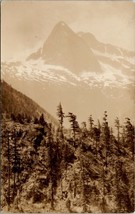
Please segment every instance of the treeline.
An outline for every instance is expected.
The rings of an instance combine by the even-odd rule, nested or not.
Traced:
[[[23,124],[28,123],[32,123],[33,121],[34,124],[38,124],[45,125],[46,123],[44,117],[44,116],[43,112],[39,118],[37,117],[31,117],[30,115],[22,114],[24,113],[20,114],[20,113],[16,115],[12,113],[11,114],[10,118],[15,122],[17,122]]]
[[[82,212],[92,212],[92,205],[96,206],[102,212],[134,212],[134,193],[133,189],[134,183],[134,173],[133,169],[134,159],[134,141],[135,137],[134,127],[129,118],[125,118],[125,123],[122,125],[117,117],[115,121],[115,128],[117,136],[114,135],[114,131],[109,125],[107,112],[105,111],[103,116],[103,120],[95,124],[91,114],[88,119],[89,123],[84,122],[80,125],[77,120],[77,116],[72,113],[65,114],[60,103],[57,108],[57,114],[59,122],[59,127],[55,128],[52,123],[47,123],[43,113],[39,118],[30,121],[30,125],[27,123],[22,123],[22,114],[20,119],[16,119],[22,124],[22,128],[18,130],[17,129],[9,130],[4,129],[3,134],[3,142],[5,146],[3,150],[4,166],[3,178],[5,182],[4,199],[8,206],[8,210],[14,204],[21,204],[21,194],[24,184],[28,182],[34,172],[35,174],[35,184],[33,188],[25,193],[27,200],[33,199],[33,203],[43,202],[50,205],[50,210],[55,210],[60,200],[69,212],[74,212],[77,206],[82,208]],[[64,123],[65,118],[69,118],[70,129],[64,129]],[[29,126],[33,124],[33,131],[23,129],[25,125]],[[30,152],[25,148],[30,146]],[[12,120],[16,121],[12,114]],[[40,191],[44,189],[46,191]]]
[[[89,116],[88,121],[88,126],[86,122],[82,122],[81,127],[79,124],[77,120],[77,116],[70,112],[66,115],[65,114],[63,111],[62,106],[60,103],[59,106],[57,108],[57,115],[59,120],[61,136],[65,137],[64,136],[63,128],[64,118],[69,118],[69,122],[70,122],[73,139],[74,141],[78,138],[80,139],[81,136],[86,137],[89,135],[92,138],[97,142],[104,138],[105,143],[108,144],[112,135],[118,143],[122,143],[122,145],[129,148],[132,154],[134,153],[134,125],[131,123],[130,118],[125,118],[125,121],[123,125],[122,124],[121,125],[118,117],[115,119],[114,124],[117,134],[117,136],[114,136],[114,132],[111,126],[110,128],[109,125],[107,118],[108,117],[107,112],[106,110],[104,113],[102,123],[98,120],[98,122],[96,125],[94,122],[94,118],[93,120],[92,115]]]

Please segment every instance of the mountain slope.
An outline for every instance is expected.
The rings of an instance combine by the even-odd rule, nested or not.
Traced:
[[[2,83],[1,81],[2,95],[2,112],[8,114],[6,115],[11,115],[12,112],[14,115],[23,114],[32,117],[37,117],[41,116],[42,112],[44,114],[46,122],[53,123],[53,125],[58,125],[58,124],[57,120],[46,111],[42,108],[36,103],[31,99],[27,97],[27,96],[16,90],[9,85],[4,81]]]
[[[90,49],[91,48],[97,50],[103,53],[106,53],[114,55],[119,55],[127,57],[135,57],[135,52],[131,51],[129,51],[125,49],[118,47],[115,46],[110,44],[106,44],[102,42],[99,42],[93,34],[89,33],[87,33],[79,32],[78,35],[79,36],[86,42]]]
[[[130,77],[133,78],[135,71],[135,52],[126,50],[115,46],[110,44],[106,44],[98,41],[91,33],[79,33],[80,38],[82,38],[93,52],[101,65],[108,65],[115,69],[119,70],[123,74],[125,74]]]

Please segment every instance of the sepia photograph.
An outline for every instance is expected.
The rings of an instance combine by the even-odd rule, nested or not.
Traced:
[[[1,124],[0,128],[1,134],[0,140],[1,160],[1,213],[8,213],[131,213],[135,212],[134,177],[135,111],[135,0],[129,0],[101,0],[89,0],[85,1],[79,0],[67,0],[63,1],[57,0],[2,0],[1,5],[1,78],[0,93]]]

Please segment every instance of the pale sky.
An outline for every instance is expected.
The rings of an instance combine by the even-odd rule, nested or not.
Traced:
[[[53,28],[59,21],[63,21],[76,32],[82,31],[86,32],[90,32],[94,34],[98,40],[106,43],[110,43],[130,50],[135,50],[135,3],[128,1],[102,1],[97,1],[3,1],[2,4],[1,25],[2,33],[1,31],[2,41],[2,60],[8,60],[12,58],[18,58],[25,54],[30,52],[38,47],[43,44],[49,35]]]

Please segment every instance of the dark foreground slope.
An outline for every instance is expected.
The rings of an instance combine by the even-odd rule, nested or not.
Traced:
[[[116,139],[105,121],[99,128],[93,127],[89,130],[86,127],[75,129],[74,136],[70,130],[67,134],[64,130],[64,136],[61,134],[62,130],[55,130],[47,123],[42,126],[41,124],[27,123],[22,124],[17,122],[14,122],[10,119],[4,119],[2,126],[2,202],[2,210],[14,212],[44,212],[48,211],[67,212],[101,212],[106,213],[134,212],[134,196],[133,185],[134,176],[133,169],[134,165],[133,156],[133,146],[134,136],[133,127],[129,120],[127,120],[123,134]]]
[[[1,93],[2,109],[2,113],[5,113],[9,118],[13,113],[17,118],[18,114],[24,115],[24,117],[32,117],[30,118],[40,117],[42,113],[43,113],[47,122],[57,126],[58,124],[57,120],[46,111],[42,108],[35,102],[31,99],[25,95],[11,87],[11,86],[4,81],[2,81],[1,84]],[[40,97],[40,94],[39,95]]]

